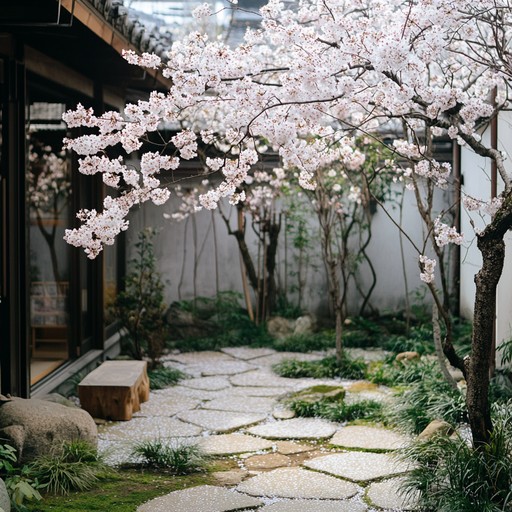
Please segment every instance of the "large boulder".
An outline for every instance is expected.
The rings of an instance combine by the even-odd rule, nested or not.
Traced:
[[[214,334],[217,329],[217,327],[213,321],[199,317],[192,312],[182,308],[174,302],[168,309],[165,314],[165,319],[171,328],[171,335],[173,339],[178,339],[199,338],[208,336]]]
[[[314,318],[310,315],[303,315],[305,316],[298,317],[295,322],[293,335],[297,335],[310,334],[314,332],[316,323]]]
[[[0,480],[0,509],[4,512],[10,512],[11,508],[9,495],[4,482],[1,478]]]
[[[83,440],[95,446],[97,442],[97,427],[92,417],[84,410],[38,399],[30,399],[12,398],[12,401],[4,402],[0,407],[0,439],[16,448],[18,455],[18,461],[22,464],[29,462],[41,455],[57,450],[62,446],[63,442],[77,440]]]
[[[267,322],[267,328],[268,332],[273,338],[278,339],[282,339],[286,338],[294,333],[295,322],[279,316],[271,317]]]

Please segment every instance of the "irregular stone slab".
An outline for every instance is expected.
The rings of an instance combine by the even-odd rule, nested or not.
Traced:
[[[265,397],[250,397],[241,395],[231,396],[227,395],[226,397],[218,398],[204,403],[203,407],[204,409],[224,411],[231,411],[249,413],[270,413],[276,402],[276,399]]]
[[[262,421],[266,418],[266,414],[242,414],[234,412],[205,410],[193,410],[180,413],[176,416],[182,421],[196,425],[213,432],[228,432],[246,426],[253,425]]]
[[[332,499],[346,499],[351,497],[358,493],[359,487],[353,483],[341,480],[328,475],[309,471],[301,468],[281,468],[268,472],[262,473],[239,484],[236,489],[241,492],[256,496],[291,498]]]
[[[224,486],[232,486],[237,485],[241,482],[247,477],[248,473],[247,471],[239,469],[237,470],[233,470],[213,472],[212,475],[217,481],[218,484]]]
[[[198,406],[201,402],[200,400],[187,397],[178,394],[162,395],[155,395],[152,393],[149,401],[141,404],[141,410],[133,415],[135,417],[168,416],[172,416],[181,411],[193,409]]]
[[[367,511],[367,507],[361,503],[352,501],[314,500],[286,500],[277,502],[259,509],[259,512],[363,512]]]
[[[209,391],[213,391],[225,389],[230,387],[230,383],[226,377],[218,376],[213,376],[211,377],[200,377],[186,380],[182,381],[182,386],[197,389]]]
[[[280,387],[265,387],[239,386],[235,386],[225,393],[229,393],[232,395],[255,396],[269,397],[273,397],[277,398],[285,396],[289,393],[289,389],[284,388]]]
[[[373,349],[351,348],[346,348],[347,354],[353,359],[359,358],[364,360],[366,362],[371,362],[384,360],[389,354],[389,352],[381,349]]]
[[[378,507],[391,509],[410,510],[415,510],[417,507],[419,493],[415,493],[406,495],[399,492],[403,481],[400,477],[379,482],[373,483],[367,488],[367,497],[372,504]]]
[[[227,455],[250,452],[255,452],[269,449],[273,447],[273,443],[270,441],[243,434],[235,433],[231,434],[214,435],[202,438],[198,445],[208,454],[215,455]]]
[[[402,434],[387,429],[365,426],[347,426],[340,429],[333,437],[330,442],[333,445],[351,448],[361,448],[371,450],[395,450],[403,447],[410,443],[410,439]]]
[[[245,360],[249,360],[264,356],[270,355],[276,352],[275,350],[268,348],[261,348],[239,347],[222,348],[221,351],[227,354],[235,358]]]
[[[392,476],[406,472],[411,468],[406,464],[397,460],[388,454],[373,453],[367,452],[347,452],[345,453],[338,453],[313,459],[305,462],[303,466],[320,471],[351,480],[364,482],[388,476]]]
[[[178,394],[185,397],[194,398],[202,400],[210,400],[218,397],[223,395],[226,391],[229,391],[229,388],[218,390],[209,390],[192,388],[178,385],[168,389],[162,390],[158,390],[153,393],[168,396],[170,395],[170,391],[171,389],[173,394]]]
[[[345,397],[345,403],[350,404],[356,403],[365,400],[370,400],[375,401],[381,403],[391,403],[394,399],[390,393],[386,393],[381,391],[360,391],[362,392],[352,393],[348,392]]]
[[[276,353],[251,360],[251,363],[260,366],[271,366],[280,362],[291,359],[299,361],[310,361],[319,360],[326,356],[323,354],[299,353],[291,352],[276,352]]]
[[[296,415],[294,411],[285,407],[280,407],[273,410],[272,414],[275,419],[282,420],[291,419],[295,417]]]
[[[198,352],[189,352],[178,354],[172,354],[166,357],[168,360],[175,361],[187,365],[191,365],[205,363],[210,364],[215,361],[217,362],[222,361],[233,361],[232,357],[222,352],[214,351],[202,351]]]
[[[204,376],[234,375],[256,369],[256,367],[245,362],[233,360],[234,361],[216,361],[187,366],[187,372]]]
[[[141,418],[135,418],[128,422],[124,423],[118,423],[111,426],[105,426],[102,430],[102,439],[113,438],[138,441],[147,440],[152,440],[160,438],[184,437],[197,436],[203,431],[199,426],[190,424],[189,422],[183,422],[176,418],[160,417],[145,417]]]
[[[430,439],[436,435],[445,436],[447,437],[453,434],[454,430],[452,426],[448,423],[444,421],[436,419],[430,422],[424,430],[418,435],[418,439],[423,440]]]
[[[275,374],[268,371],[257,370],[233,376],[229,380],[233,386],[266,387],[283,387],[292,388],[296,387],[298,383],[297,379],[291,379],[280,377]]]
[[[289,466],[291,463],[291,459],[285,455],[277,453],[268,453],[270,454],[259,455],[255,455],[245,460],[245,467],[249,470],[263,470],[274,469]]]
[[[275,444],[277,452],[284,455],[288,455],[302,453],[312,451],[316,449],[316,447],[312,446],[305,445],[299,444],[289,441],[277,441]]]
[[[156,498],[137,508],[137,512],[168,512],[172,511],[181,512],[224,512],[235,511],[254,508],[262,504],[260,500],[231,491],[221,487],[205,485],[173,492],[167,495]]]
[[[273,422],[253,427],[248,430],[251,434],[270,439],[325,439],[330,437],[338,430],[338,425],[325,420],[313,418],[295,418],[293,419]]]

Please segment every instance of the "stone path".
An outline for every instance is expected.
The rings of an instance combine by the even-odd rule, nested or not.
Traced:
[[[214,473],[219,485],[201,486],[173,492],[140,505],[137,512],[223,512],[247,510],[262,512],[350,512],[400,511],[414,510],[414,498],[407,501],[397,493],[402,476],[409,468],[393,456],[393,451],[407,444],[408,438],[383,428],[363,426],[350,426],[312,418],[295,418],[280,400],[288,394],[319,384],[344,386],[346,393],[345,399],[351,402],[368,398],[389,401],[392,393],[386,388],[353,381],[281,378],[272,372],[271,366],[285,358],[308,360],[321,358],[323,354],[278,353],[272,350],[238,347],[216,352],[187,353],[167,356],[166,365],[178,368],[192,377],[174,387],[154,392],[131,421],[105,424],[99,427],[99,447],[109,463],[115,465],[131,461],[132,446],[142,440],[158,439],[175,444],[187,443],[197,444],[211,456],[235,458],[238,468]],[[379,357],[379,353],[362,353],[369,359]]]

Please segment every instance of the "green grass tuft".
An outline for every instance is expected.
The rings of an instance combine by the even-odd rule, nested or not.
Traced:
[[[316,361],[309,361],[285,360],[273,366],[274,372],[283,377],[294,378],[334,378],[339,377],[349,379],[361,379],[365,377],[366,365],[364,361],[359,359],[351,359],[345,356],[339,364],[334,356],[330,356]]]
[[[182,379],[186,378],[186,374],[179,370],[174,368],[164,367],[161,367],[148,371],[148,375],[150,382],[150,389],[155,390],[161,389],[175,385]]]

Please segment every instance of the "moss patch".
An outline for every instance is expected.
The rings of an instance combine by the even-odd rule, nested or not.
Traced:
[[[32,504],[28,504],[28,511],[33,512],[103,512],[107,511],[124,512],[134,512],[138,506],[149,500],[173,491],[200,485],[213,484],[215,480],[212,476],[205,474],[182,476],[175,476],[163,475],[147,471],[122,470],[102,480],[101,484],[88,491],[71,493],[67,496],[58,496],[44,495],[42,501]]]
[[[374,391],[378,389],[380,387],[376,384],[371,382],[365,381],[359,381],[354,383],[348,387],[348,391],[352,393],[356,393],[368,391]]]

